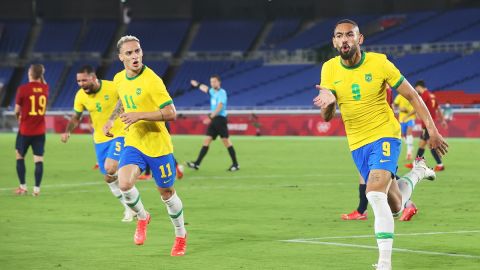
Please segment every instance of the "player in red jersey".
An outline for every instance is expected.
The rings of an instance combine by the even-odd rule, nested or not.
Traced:
[[[35,167],[35,184],[32,195],[37,197],[40,192],[40,187],[43,174],[43,159],[45,140],[45,133],[46,129],[45,122],[45,115],[49,90],[44,78],[45,69],[43,65],[39,64],[32,64],[29,68],[28,73],[29,83],[20,86],[17,91],[16,98],[15,112],[19,125],[19,130],[16,141],[16,157],[17,163],[16,167],[20,185],[14,192],[18,195],[27,195],[27,188],[25,178],[25,164],[24,157],[30,145],[33,151]]]
[[[436,102],[435,97],[428,89],[424,81],[420,80],[415,83],[415,89],[419,94],[426,105],[434,121],[436,120],[437,116],[439,116],[441,120],[441,125],[445,128],[447,128],[447,123],[441,111],[438,103]],[[425,151],[425,147],[428,142],[430,137],[424,123],[422,121],[422,128],[423,128],[419,143],[417,154],[418,157],[423,157]],[[435,167],[435,171],[443,171],[445,168],[442,162],[441,158],[434,149],[431,149],[432,156],[433,156],[437,164]],[[406,164],[406,168],[410,168],[414,165],[410,164]],[[409,116],[415,113],[415,110],[408,115]]]

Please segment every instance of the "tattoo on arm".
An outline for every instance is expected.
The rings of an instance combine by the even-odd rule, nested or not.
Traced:
[[[115,108],[110,117],[109,120],[113,120],[112,121],[116,119],[120,114],[124,112],[124,110],[121,100],[118,100],[118,101]]]
[[[66,133],[70,133],[75,129],[79,122],[81,118],[82,114],[81,112],[75,112],[75,114],[73,114],[66,128]]]

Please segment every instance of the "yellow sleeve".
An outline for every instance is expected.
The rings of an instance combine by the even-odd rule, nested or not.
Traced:
[[[79,92],[83,90],[79,90],[76,95],[74,101],[74,111],[78,113],[82,113],[85,109],[84,105],[82,104],[84,103],[82,97],[81,92]]]
[[[398,95],[395,97],[393,104],[394,102],[394,105],[400,106],[401,102],[401,98],[400,94],[396,94]]]
[[[161,78],[157,78],[153,80],[153,88],[152,97],[155,103],[155,106],[161,109],[168,105],[173,104],[173,101],[168,92]]]
[[[334,91],[335,89],[333,81],[333,71],[331,67],[330,62],[325,62],[322,66],[321,75],[321,79],[320,86]]]
[[[396,89],[403,82],[404,78],[404,77],[400,72],[395,66],[393,63],[392,63],[387,59],[385,59],[384,70],[385,74],[385,78],[387,82],[391,87]]]

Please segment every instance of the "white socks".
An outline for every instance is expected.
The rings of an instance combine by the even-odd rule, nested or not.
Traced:
[[[371,191],[366,194],[366,196],[374,212],[375,220],[375,235],[377,240],[377,244],[379,249],[379,255],[378,266],[391,266],[391,258],[393,242],[394,230],[394,222],[391,210],[385,193],[375,191]]]
[[[411,155],[413,150],[413,135],[407,135],[406,137],[407,153]]]
[[[421,169],[412,169],[411,171],[406,174],[398,180],[397,181],[400,192],[402,196],[402,208],[399,212],[403,211],[404,208],[406,204],[410,199],[414,189],[415,185],[423,178],[425,174],[421,172]]]
[[[175,193],[167,200],[163,201],[167,207],[167,211],[170,217],[175,229],[175,233],[176,237],[180,237],[184,238],[186,234],[185,226],[184,225],[183,210],[183,206],[182,202],[175,191]]]
[[[115,197],[119,199],[120,203],[124,206],[125,210],[130,210],[130,207],[125,203],[125,199],[123,197],[121,190],[120,191],[118,180],[115,181],[110,183],[107,183],[112,193]]]
[[[124,196],[125,202],[133,211],[137,213],[137,216],[139,220],[143,220],[147,219],[147,214],[142,203],[139,192],[135,186],[134,187],[127,191],[122,192],[123,196]]]

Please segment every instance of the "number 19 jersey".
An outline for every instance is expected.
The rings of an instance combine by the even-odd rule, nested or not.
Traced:
[[[21,135],[30,136],[42,135],[45,134],[46,128],[45,116],[49,91],[49,85],[38,82],[30,82],[19,87],[16,96],[16,104],[21,107],[20,114],[20,122],[19,131]]]
[[[356,65],[351,67],[343,65],[340,56],[331,59],[323,64],[321,75],[321,81],[320,85],[325,88],[332,90],[336,97],[345,127],[350,150],[352,151],[381,138],[400,138],[400,126],[392,110],[386,100],[386,90],[389,84],[392,88],[396,88],[403,82],[404,78],[398,69],[388,60],[384,54],[372,53],[367,53],[362,51],[361,61]]]

